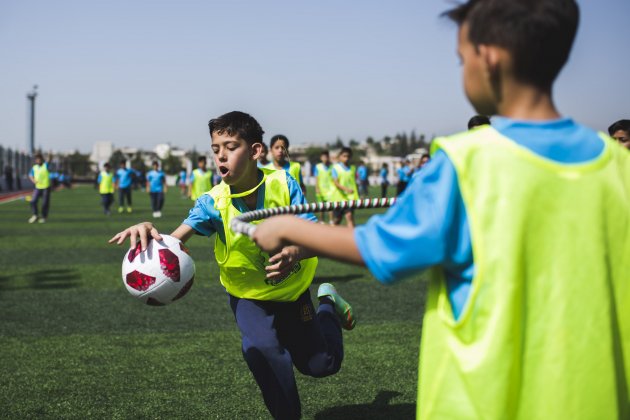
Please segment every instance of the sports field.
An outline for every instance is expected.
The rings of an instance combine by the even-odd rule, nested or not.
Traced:
[[[239,334],[219,280],[212,250],[214,239],[195,237],[188,242],[197,270],[195,284],[187,296],[168,307],[147,307],[131,298],[122,284],[120,269],[125,248],[108,245],[107,240],[121,229],[151,217],[148,194],[137,191],[134,195],[134,214],[120,214],[104,217],[96,190],[82,186],[52,193],[50,218],[47,224],[28,224],[29,204],[22,200],[0,205],[0,418],[100,418],[265,419],[269,417],[257,387],[241,355]],[[366,270],[321,259],[311,293],[322,282],[332,282],[354,307],[359,322],[353,331],[345,332],[345,359],[340,373],[322,380],[297,375],[304,419],[401,419],[414,417],[419,343],[425,289],[421,278],[404,281],[394,286],[382,286]],[[173,188],[168,192],[162,218],[156,222],[160,231],[170,233],[185,217],[191,204]],[[357,211],[359,224],[376,211]]]

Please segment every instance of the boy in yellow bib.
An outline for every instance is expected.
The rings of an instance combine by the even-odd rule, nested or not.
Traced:
[[[318,289],[319,307],[316,312],[311,301],[309,289],[318,261],[299,247],[289,246],[270,256],[259,249],[247,236],[234,234],[228,227],[232,218],[247,210],[306,203],[305,199],[296,180],[283,170],[275,171],[257,167],[257,161],[262,151],[263,130],[255,119],[247,114],[235,111],[211,120],[209,125],[215,162],[223,181],[197,200],[187,219],[171,234],[185,242],[195,233],[208,236],[215,234],[215,256],[220,268],[220,281],[227,291],[230,304],[242,336],[243,355],[262,392],[265,403],[274,418],[297,419],[301,414],[301,407],[292,366],[308,376],[323,377],[336,373],[340,369],[343,356],[343,345],[341,328],[350,329],[354,327],[352,308],[341,298],[332,285],[325,283]],[[162,239],[157,230],[149,221],[131,227],[115,235],[109,242],[121,244],[129,236],[132,248],[139,237],[144,250],[150,238]],[[314,215],[306,215],[307,220],[315,220]]]
[[[419,419],[629,419],[630,334],[630,154],[608,137],[561,116],[552,99],[552,84],[568,58],[577,28],[579,10],[574,0],[470,0],[445,14],[459,25],[458,51],[463,67],[464,91],[478,113],[493,116],[493,125],[434,140],[431,160],[419,171],[391,210],[352,231],[283,217],[269,219],[256,229],[255,239],[264,250],[296,243],[316,253],[365,266],[385,284],[431,267],[422,334],[417,407]]]

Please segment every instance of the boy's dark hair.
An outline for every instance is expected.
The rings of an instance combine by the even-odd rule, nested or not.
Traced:
[[[272,146],[278,141],[284,141],[287,150],[289,148],[290,144],[288,139],[285,135],[279,134],[277,134],[272,137],[270,141],[270,147],[274,147]]]
[[[472,128],[483,125],[490,125],[490,120],[487,116],[481,115],[476,115],[472,117],[471,117],[469,121],[468,122],[468,127],[469,131]]]
[[[339,156],[340,155],[343,153],[348,153],[351,158],[353,154],[352,148],[345,146],[344,147],[343,146],[339,152]]]
[[[152,162],[152,166],[157,166],[155,165],[159,166],[159,162],[155,160]]]
[[[616,132],[620,130],[626,131],[626,132],[630,134],[630,120],[626,119],[622,119],[617,121],[611,125],[608,129],[609,135],[611,136]]]
[[[107,162],[105,163],[104,163],[103,167],[107,169],[109,169],[111,167],[109,163]]]
[[[262,143],[264,131],[259,124],[253,117],[246,113],[238,111],[233,111],[210,120],[208,125],[210,133],[225,134],[231,137],[237,137],[245,141],[249,144]]]
[[[579,10],[575,0],[470,0],[442,14],[459,24],[469,23],[469,41],[475,45],[485,44],[499,46],[509,51],[513,60],[514,75],[517,80],[531,84],[541,89],[550,90],[554,80],[568,59],[577,29],[579,18]]]
[[[324,155],[329,156],[329,151],[327,150],[322,150],[320,154],[320,156]]]
[[[199,156],[197,160],[197,162],[207,162],[207,160],[206,156],[202,156],[204,155],[200,156]]]
[[[44,159],[43,160],[43,155],[40,153],[38,153],[34,155],[34,159],[39,159],[43,161]]]
[[[125,159],[121,159],[119,163],[119,167],[121,165],[126,165],[127,160]]]

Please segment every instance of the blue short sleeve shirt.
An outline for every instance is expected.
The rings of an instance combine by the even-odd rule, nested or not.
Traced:
[[[389,283],[436,265],[441,266],[445,274],[449,296],[455,319],[459,317],[468,297],[475,270],[468,219],[458,183],[457,174],[452,163],[443,151],[438,151],[424,167],[412,177],[410,184],[394,206],[382,215],[372,217],[365,225],[357,227],[354,232],[355,241],[362,257],[370,271],[380,282]],[[569,118],[540,122],[520,121],[497,117],[493,121],[493,126],[504,136],[539,155],[558,162],[568,164],[587,161],[597,158],[604,148],[604,143],[595,131],[577,124]]]

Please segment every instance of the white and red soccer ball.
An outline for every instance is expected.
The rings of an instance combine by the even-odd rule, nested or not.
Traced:
[[[129,250],[124,257],[122,267],[122,277],[125,285],[130,294],[148,305],[161,306],[166,305],[184,296],[190,289],[194,281],[195,267],[194,262],[181,241],[171,236],[162,234],[162,241],[150,240],[145,251],[141,251],[141,245],[139,240],[136,247]]]

